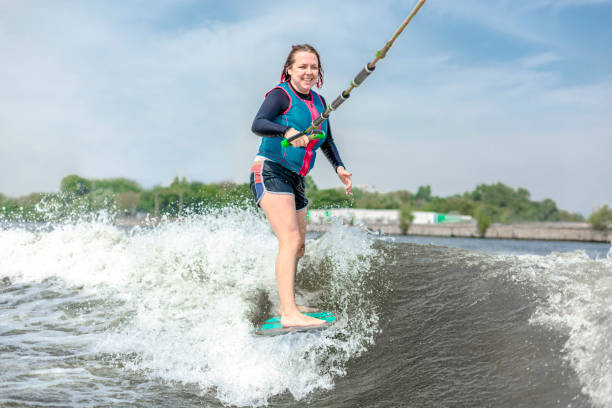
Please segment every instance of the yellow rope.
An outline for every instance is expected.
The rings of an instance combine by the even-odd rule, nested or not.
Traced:
[[[426,0],[420,0],[402,24],[396,31],[390,40],[384,45],[382,49],[377,51],[375,59],[367,65],[368,69],[373,69],[378,61],[386,56],[387,53],[392,46],[394,42],[399,36],[412,19],[424,4]],[[351,80],[351,85],[341,94],[346,98],[350,97],[350,92],[356,87]],[[304,134],[310,134],[315,128],[312,124],[308,129],[304,131]],[[328,106],[323,115],[328,117],[332,110],[330,106]]]
[[[384,58],[396,39],[397,39],[402,32],[416,14],[424,4],[426,0],[419,0],[418,4],[414,8],[410,14],[405,20],[395,33],[392,38],[388,41],[382,49],[377,52],[377,56],[372,62],[368,64],[368,68],[372,69],[380,59]]]

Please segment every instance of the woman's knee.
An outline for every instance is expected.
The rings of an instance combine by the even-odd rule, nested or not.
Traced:
[[[298,229],[290,232],[286,234],[281,238],[279,240],[280,247],[284,249],[289,250],[293,252],[298,255],[304,246],[304,242]]]

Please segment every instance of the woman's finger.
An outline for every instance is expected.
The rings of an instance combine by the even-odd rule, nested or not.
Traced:
[[[303,136],[297,139],[290,143],[295,147],[306,147],[309,142],[309,140],[307,136]]]
[[[352,181],[349,175],[348,177],[347,175],[346,180],[346,194],[349,195],[351,191],[352,187]]]
[[[338,175],[342,183],[345,184],[346,194],[349,195],[351,191],[352,187],[352,182],[351,178],[352,174],[345,169],[344,168],[340,168],[336,171],[338,171]]]

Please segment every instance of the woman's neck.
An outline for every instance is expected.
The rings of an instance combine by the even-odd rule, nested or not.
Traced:
[[[297,90],[291,83],[291,81],[289,81],[289,84],[293,91],[299,96],[303,99],[310,100],[311,98],[311,94],[309,89],[307,93],[303,93]]]

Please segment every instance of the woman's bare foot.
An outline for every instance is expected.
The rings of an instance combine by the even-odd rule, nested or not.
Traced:
[[[315,318],[301,313],[297,308],[293,311],[288,313],[281,313],[281,323],[282,327],[308,327],[312,326],[316,327],[325,324],[325,320]]]
[[[297,308],[299,312],[304,313],[316,313],[320,311],[320,309],[319,308],[306,306],[301,305],[297,305]],[[278,314],[281,315],[281,310],[279,307],[278,312]]]

